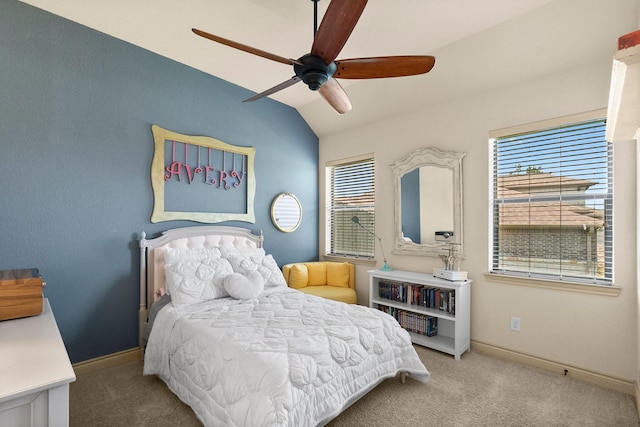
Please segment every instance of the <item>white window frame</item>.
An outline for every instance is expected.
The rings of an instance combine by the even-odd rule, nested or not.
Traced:
[[[357,261],[368,261],[375,260],[375,237],[365,230],[375,230],[375,158],[373,153],[327,162],[325,166],[326,211],[325,230],[325,257],[334,258],[342,258]],[[349,205],[334,206],[333,193],[333,170],[337,168],[348,168],[354,165],[362,165],[366,168],[365,164],[369,164],[371,168],[371,181],[356,184],[353,190],[358,192],[368,188],[370,192],[363,205],[347,206]],[[334,210],[343,218],[338,221],[343,230],[333,231],[334,223]],[[354,216],[358,216],[361,227],[351,220]],[[334,247],[334,233],[339,240]]]
[[[606,118],[606,110],[602,109],[584,113],[492,131],[489,134],[489,163],[490,167],[489,180],[489,228],[488,272],[486,276],[489,280],[504,283],[509,283],[575,291],[582,291],[612,295],[618,293],[620,288],[613,287],[614,279],[613,275],[614,245],[611,239],[607,260],[608,263],[605,278],[599,279],[589,279],[558,275],[534,274],[527,272],[508,271],[494,270],[495,261],[494,256],[495,243],[494,216],[495,197],[494,190],[494,184],[497,177],[494,166],[494,143],[497,138],[513,135],[528,133],[595,120]],[[608,189],[608,197],[611,202],[608,220],[613,222],[613,166],[610,162]],[[609,230],[609,238],[613,239],[613,231]]]

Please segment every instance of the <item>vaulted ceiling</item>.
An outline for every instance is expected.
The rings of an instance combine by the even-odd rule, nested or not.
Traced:
[[[621,17],[615,6],[598,0],[570,0],[377,0],[369,3],[338,58],[396,55],[436,55],[436,66],[429,74],[402,78],[367,80],[340,80],[351,99],[354,110],[342,116],[337,115],[318,94],[299,83],[270,97],[296,108],[319,136],[390,116],[475,90],[512,82],[570,67],[614,52],[618,30],[607,23],[620,21]],[[309,52],[313,38],[313,2],[309,0],[113,0],[21,0],[27,3],[218,77],[255,92],[260,92],[288,79],[294,74],[290,66],[271,61],[206,40],[193,34],[190,29],[196,28],[288,58],[297,58]],[[330,0],[319,0],[319,20],[323,15]],[[613,0],[614,3],[629,3],[637,0]],[[586,23],[599,21],[597,28]]]

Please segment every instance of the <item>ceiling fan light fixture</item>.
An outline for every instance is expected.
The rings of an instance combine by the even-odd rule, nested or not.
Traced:
[[[313,91],[318,90],[328,80],[328,76],[325,72],[318,70],[311,70],[304,73],[302,79],[305,84]]]
[[[319,57],[311,54],[307,54],[298,59],[300,65],[296,64],[294,66],[294,70],[296,74],[311,90],[316,91],[332,77],[336,70],[336,66],[334,62],[326,65],[323,60]]]

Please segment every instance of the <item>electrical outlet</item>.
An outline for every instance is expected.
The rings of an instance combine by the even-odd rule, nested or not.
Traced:
[[[511,317],[511,320],[510,329],[514,331],[520,331],[521,325],[521,319],[518,317]]]

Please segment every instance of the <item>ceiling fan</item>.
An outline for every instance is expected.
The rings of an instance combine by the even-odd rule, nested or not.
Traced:
[[[332,0],[318,28],[318,19],[317,0],[312,0],[314,4],[314,40],[310,52],[297,59],[290,59],[239,43],[193,28],[195,34],[213,41],[274,61],[293,66],[295,74],[292,78],[244,101],[253,101],[270,95],[302,81],[313,91],[317,90],[336,112],[343,114],[351,110],[352,106],[348,96],[336,78],[353,79],[368,79],[407,76],[422,74],[429,72],[435,64],[435,58],[431,56],[390,56],[348,59],[340,60],[336,59],[357,23],[367,3],[367,0]]]

